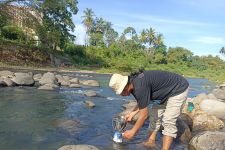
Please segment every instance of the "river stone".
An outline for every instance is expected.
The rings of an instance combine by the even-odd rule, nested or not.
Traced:
[[[225,119],[225,102],[223,102],[218,100],[212,99],[214,100],[208,99],[205,100],[200,103],[200,107],[201,109],[209,114],[214,115],[219,118],[221,119]]]
[[[202,102],[200,101],[204,101],[203,100],[208,98],[207,94],[203,93],[199,94],[195,97],[193,98],[192,102],[195,104],[199,104]]]
[[[215,95],[212,93],[211,93],[207,95],[208,97],[208,99],[217,99]]]
[[[58,149],[59,150],[100,150],[94,146],[90,145],[67,145],[65,146],[64,146]]]
[[[184,143],[188,144],[192,137],[191,130],[189,127],[188,123],[189,121],[189,119],[184,118],[188,116],[182,115],[180,115],[177,120],[176,123],[177,128],[178,132],[177,130],[177,135],[176,139],[182,142],[183,143]]]
[[[216,96],[216,98],[220,99],[225,100],[225,90],[219,89],[214,89],[212,93]]]
[[[84,92],[84,95],[90,97],[95,97],[99,95],[94,91],[92,90],[87,90],[89,91]]]
[[[193,119],[193,131],[195,132],[211,130],[211,131],[214,130],[219,130],[223,128],[224,128],[224,124],[222,120],[218,119],[216,116],[208,114],[205,111],[199,110],[195,112],[192,119]]]
[[[34,81],[38,81],[42,78],[42,74],[35,74],[33,77]]]
[[[15,83],[9,78],[4,78],[3,80],[8,87],[15,86]]]
[[[78,84],[79,82],[78,78],[74,78],[70,80],[71,83],[75,83]]]
[[[0,87],[2,87],[7,86],[5,82],[4,81],[4,80],[1,76],[0,78]]]
[[[193,137],[191,140],[189,144],[189,150],[225,150],[225,132],[221,132],[217,131],[214,132],[210,131],[207,131],[200,133]]]
[[[70,81],[69,80],[65,80],[65,79],[61,81],[61,85],[64,86],[69,86],[70,85]]]
[[[62,77],[63,76],[58,74],[56,75],[55,76],[58,82],[58,83],[62,84],[60,83],[65,79]]]
[[[58,88],[58,86],[54,84],[46,84],[41,86],[37,89],[44,90],[56,90],[54,89]]]
[[[68,80],[69,82],[70,78],[69,76],[68,76],[63,76],[64,80]]]
[[[79,88],[82,87],[78,84],[70,84],[69,87],[72,88]]]
[[[221,90],[225,90],[225,83],[224,83],[219,86],[219,87]]]
[[[14,75],[14,73],[10,71],[5,70],[7,71],[0,71],[0,77],[8,77],[12,78]]]
[[[95,86],[99,87],[100,86],[98,81],[94,80],[84,80],[79,82],[82,84],[88,86]]]
[[[94,108],[95,106],[95,105],[92,101],[86,100],[88,101],[85,101],[86,106],[89,108]]]
[[[26,73],[22,73],[18,72],[20,73],[15,73],[15,77],[12,78],[12,80],[15,84],[16,82],[16,85],[28,86],[32,86],[34,84],[33,73],[31,72]]]
[[[54,74],[55,73],[48,72],[44,74],[43,75],[39,82],[41,85],[48,84],[57,84],[57,80]]]
[[[130,101],[122,105],[122,106],[124,109],[128,109],[128,108],[132,107],[132,108],[137,106],[137,101],[135,100],[130,100]]]
[[[72,134],[80,129],[76,126],[81,126],[81,125],[80,121],[76,120],[58,119],[60,120],[55,120],[53,121],[54,125],[55,125],[60,128],[61,128],[66,131],[67,131]]]

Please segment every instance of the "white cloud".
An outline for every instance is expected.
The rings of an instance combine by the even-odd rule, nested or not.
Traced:
[[[84,45],[85,44],[85,40],[86,32],[84,26],[81,24],[76,24],[75,32],[73,33],[77,36],[76,37],[75,43],[77,44]]]
[[[202,36],[204,37],[200,37],[190,40],[191,41],[196,42],[204,44],[220,44],[218,45],[222,44],[220,45],[225,44],[225,40],[223,38],[219,37],[214,37],[206,36]]]

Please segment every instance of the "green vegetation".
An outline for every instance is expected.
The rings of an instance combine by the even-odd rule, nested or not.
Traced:
[[[28,44],[30,49],[37,49],[46,51],[53,64],[54,62],[51,55],[65,57],[72,63],[74,67],[87,67],[94,68],[101,72],[129,72],[140,68],[172,71],[190,77],[199,77],[221,82],[225,80],[225,62],[217,56],[196,56],[188,49],[181,47],[167,47],[164,43],[163,38],[163,34],[150,27],[142,30],[141,33],[137,33],[133,27],[128,27],[120,34],[112,28],[112,23],[96,16],[92,9],[86,9],[82,17],[83,21],[82,22],[86,30],[85,46],[74,44],[75,37],[72,33],[75,27],[74,23],[72,21],[72,15],[76,15],[78,9],[76,0],[66,0],[56,1],[46,0],[42,2],[34,1],[30,1],[6,0],[0,4],[0,39],[3,46],[7,45],[7,41],[10,43],[14,42],[14,45],[18,45],[26,47]],[[25,25],[21,26],[12,22],[13,18],[9,14],[10,10],[8,10],[6,6],[12,6],[12,2],[16,3],[19,6],[26,6],[36,12],[38,15],[33,15],[29,14],[29,11],[24,10],[22,23]],[[33,30],[38,39],[33,38],[33,36],[28,34],[27,27]],[[222,47],[220,51],[221,54],[225,55],[224,47]]]

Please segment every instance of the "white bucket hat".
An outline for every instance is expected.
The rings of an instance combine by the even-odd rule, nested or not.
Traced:
[[[124,76],[119,74],[113,74],[111,78],[109,83],[109,87],[111,87],[116,93],[116,94],[120,95],[124,89],[128,82],[128,76]]]

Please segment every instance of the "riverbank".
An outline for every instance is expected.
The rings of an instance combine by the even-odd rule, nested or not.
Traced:
[[[116,72],[118,73],[129,74],[129,72],[122,71],[118,69],[114,68],[95,67],[81,66],[76,66],[67,67],[69,66],[63,67],[54,67],[48,66],[44,67],[28,66],[16,66],[0,63],[0,70],[8,70],[6,69],[15,70],[19,70],[42,71],[47,72],[45,71],[60,72],[72,72],[77,73],[75,72],[86,73],[106,74],[111,74]],[[182,75],[188,78],[204,78],[214,82],[218,84],[224,83],[225,81],[225,77],[223,71],[219,70],[217,72],[213,70],[207,70],[201,71],[195,70],[192,68],[178,68],[172,65],[152,65],[152,67],[150,68],[146,68],[146,70],[162,70],[174,72]]]

